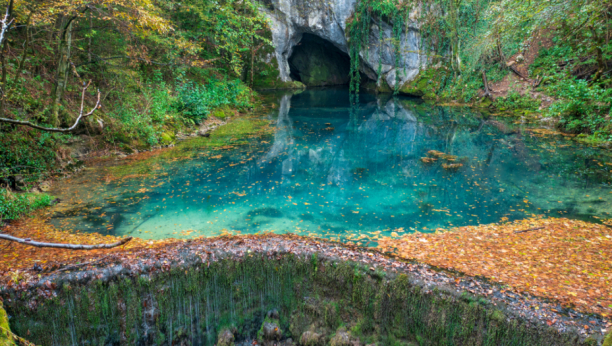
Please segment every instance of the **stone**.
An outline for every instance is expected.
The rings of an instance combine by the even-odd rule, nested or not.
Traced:
[[[226,328],[219,333],[217,341],[217,346],[233,346],[235,338],[233,333],[232,333],[230,329]]]
[[[264,340],[269,341],[276,340],[280,340],[282,336],[282,331],[279,326],[275,323],[269,322],[264,322],[263,329],[263,336]]]
[[[352,346],[352,342],[351,337],[345,330],[339,330],[331,340],[330,342],[330,346]]]
[[[273,309],[269,311],[268,310],[267,317],[271,319],[275,319],[278,320],[279,318],[279,313],[277,309]]]
[[[306,331],[301,335],[300,340],[300,345],[305,346],[316,346],[323,345],[324,343],[323,337],[321,334],[310,331]]]
[[[524,62],[525,59],[523,55],[521,54],[520,54],[516,56],[515,60],[517,63],[521,63]]]
[[[48,181],[44,181],[39,184],[39,189],[43,192],[48,192],[51,188],[51,183]]]

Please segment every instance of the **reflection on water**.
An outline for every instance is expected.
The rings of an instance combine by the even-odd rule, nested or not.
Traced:
[[[147,238],[188,237],[218,234],[224,229],[249,233],[265,231],[311,233],[330,238],[356,239],[361,235],[418,230],[428,232],[441,228],[512,220],[538,214],[579,218],[608,218],[611,211],[610,157],[601,150],[579,146],[561,136],[545,135],[536,130],[522,129],[500,120],[484,118],[467,109],[438,107],[403,98],[361,95],[360,103],[351,107],[347,89],[317,89],[295,95],[277,94],[278,108],[266,117],[276,126],[274,134],[234,149],[217,151],[190,149],[199,153],[186,160],[159,160],[144,174],[105,180],[105,170],[98,167],[81,177],[60,185],[54,193],[65,201],[51,221],[57,225],[80,230]]]

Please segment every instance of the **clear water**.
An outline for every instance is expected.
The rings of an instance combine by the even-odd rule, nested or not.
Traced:
[[[274,134],[250,140],[250,144],[227,150],[212,151],[199,148],[183,149],[188,158],[159,159],[139,173],[118,179],[108,179],[107,167],[92,167],[84,175],[57,185],[56,195],[63,199],[51,222],[59,226],[76,230],[158,239],[216,235],[225,232],[255,233],[268,231],[312,234],[329,238],[365,242],[392,232],[432,232],[439,228],[490,223],[541,215],[599,220],[609,217],[612,211],[611,158],[607,151],[579,145],[565,137],[522,127],[502,119],[486,118],[468,109],[440,107],[400,97],[361,95],[359,103],[352,105],[346,89],[313,89],[294,95],[290,93],[268,95],[277,105],[266,117],[274,127]],[[437,161],[426,163],[423,158],[437,156]],[[441,153],[454,156],[443,158]]]

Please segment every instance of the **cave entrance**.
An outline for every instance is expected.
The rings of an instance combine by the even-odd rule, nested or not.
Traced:
[[[340,50],[330,42],[312,34],[303,34],[302,38],[299,43],[295,46],[291,55],[288,60],[290,69],[290,76],[293,80],[301,82],[307,86],[316,86],[339,85],[348,84],[350,80],[350,58],[348,54]]]

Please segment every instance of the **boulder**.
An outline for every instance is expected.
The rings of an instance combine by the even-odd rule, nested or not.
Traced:
[[[264,322],[263,329],[263,336],[264,340],[269,341],[276,340],[280,340],[282,336],[282,331],[279,326],[275,323],[269,322]]]
[[[217,342],[217,346],[234,346],[234,342],[235,338],[233,333],[232,332],[229,328],[226,328],[221,331],[218,336]]]
[[[324,339],[322,335],[318,333],[311,331],[306,331],[301,335],[300,340],[300,345],[305,346],[316,346],[323,345],[324,343]]]

